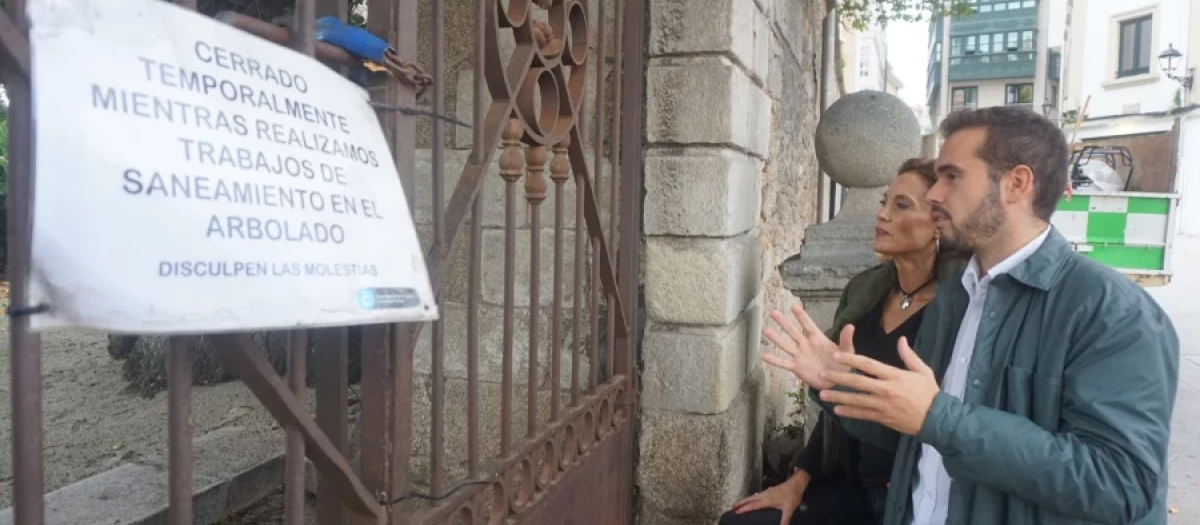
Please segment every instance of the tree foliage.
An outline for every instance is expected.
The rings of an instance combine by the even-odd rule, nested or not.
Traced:
[[[873,26],[885,26],[892,21],[911,22],[918,22],[930,20],[934,17],[941,15],[961,16],[973,13],[975,9],[968,0],[842,0],[837,3],[839,11],[846,23],[858,30],[863,30]]]

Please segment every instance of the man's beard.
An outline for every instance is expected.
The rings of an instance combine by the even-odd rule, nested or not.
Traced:
[[[943,235],[942,243],[949,243],[951,247],[972,252],[976,251],[981,244],[990,239],[999,232],[1008,217],[1001,202],[998,182],[991,181],[987,195],[976,209],[958,225],[952,218],[949,225],[951,230],[948,235]]]

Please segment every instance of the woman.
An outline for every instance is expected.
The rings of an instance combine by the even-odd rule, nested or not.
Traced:
[[[856,352],[902,369],[896,346],[900,337],[915,340],[925,306],[933,300],[938,281],[954,274],[962,265],[960,258],[939,253],[938,235],[925,194],[936,181],[932,160],[912,159],[904,163],[881,201],[873,247],[885,262],[852,278],[844,291],[828,336],[836,341],[844,325],[855,324],[854,343]],[[873,525],[881,523],[894,454],[841,433],[833,420],[822,411],[811,439],[795,464],[795,472],[787,481],[736,503],[720,520],[720,525]]]

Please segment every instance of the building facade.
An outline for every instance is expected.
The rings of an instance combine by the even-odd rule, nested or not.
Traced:
[[[845,93],[850,93],[867,90],[882,91],[895,94],[904,86],[895,73],[894,68],[889,61],[886,28],[874,27],[864,30],[856,30],[843,21],[838,35],[841,52],[841,66]]]
[[[1020,106],[1041,112],[1048,101],[1052,104],[1059,98],[1058,54],[1048,47],[1049,0],[971,0],[974,13],[966,15],[934,18],[930,25],[927,91],[931,121],[935,128],[953,110],[998,106]]]
[[[1200,99],[1194,82],[1190,80],[1200,63],[1200,0],[1069,0],[1064,33],[1063,112],[1064,129],[1075,144],[1122,146],[1133,156],[1130,190],[1181,195],[1176,230],[1184,235],[1200,235],[1200,142]]]
[[[1127,0],[1120,2],[1097,0],[1068,0],[1067,21],[1064,38],[1065,63],[1062,108],[1068,112],[1081,110],[1086,100],[1088,119],[1108,119],[1112,117],[1161,113],[1187,105],[1194,101],[1195,87],[1187,90],[1163,71],[1158,57],[1170,47],[1182,53],[1183,66],[1173,73],[1183,76],[1185,68],[1196,68],[1200,54],[1200,38],[1189,38],[1189,27],[1200,28],[1200,0]]]

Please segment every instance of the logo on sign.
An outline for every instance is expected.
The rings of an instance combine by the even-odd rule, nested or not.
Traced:
[[[369,288],[364,288],[358,292],[357,299],[358,297],[358,303],[361,308],[365,310],[370,310],[375,308],[377,303],[375,294],[373,289]]]
[[[365,310],[382,309],[394,309],[414,307],[420,305],[420,299],[416,291],[410,288],[362,288],[357,295],[357,300],[360,307]]]

